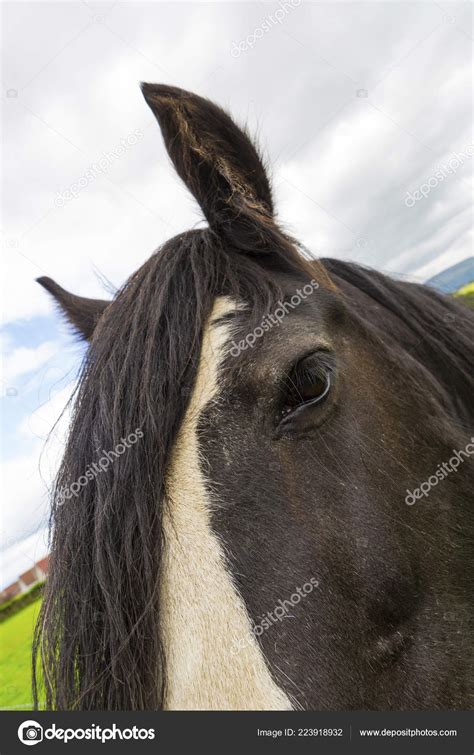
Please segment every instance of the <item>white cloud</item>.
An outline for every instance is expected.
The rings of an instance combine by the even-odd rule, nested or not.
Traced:
[[[414,276],[423,281],[429,279],[448,267],[462,261],[470,256],[474,247],[474,236],[471,228],[464,235],[461,240],[457,239],[453,240],[446,248],[446,249],[438,258],[415,270]]]
[[[17,377],[31,372],[38,369],[46,363],[57,351],[57,346],[54,342],[47,341],[34,348],[20,347],[15,348],[8,354],[4,358],[2,364],[2,378],[5,383],[12,384]]]
[[[18,432],[26,439],[32,439],[40,445],[41,451],[41,474],[48,483],[52,481],[60,462],[66,441],[71,419],[71,408],[70,399],[75,387],[75,383],[70,383],[64,388],[54,393],[50,399],[21,421],[18,427]]]
[[[75,384],[70,384],[52,396],[50,400],[41,406],[19,424],[18,436],[23,437],[31,450],[27,454],[23,454],[2,463],[1,471],[2,479],[2,505],[0,543],[3,563],[1,577],[4,584],[11,580],[32,563],[45,553],[38,553],[44,547],[44,539],[41,533],[45,528],[49,514],[49,495],[52,483],[57,472],[63,452],[70,420],[70,413],[68,401]]]
[[[28,455],[3,463],[2,472],[3,503],[2,507],[0,548],[3,562],[1,578],[4,583],[12,576],[12,567],[8,559],[8,553],[13,551],[18,557],[23,552],[25,556],[24,564],[36,554],[36,540],[33,535],[45,527],[48,514],[48,494],[47,485],[42,480],[39,474],[38,449]]]
[[[85,4],[66,15],[55,6],[30,6],[35,22],[25,28],[23,4],[7,6],[8,23],[22,38],[19,46],[13,32],[5,55],[7,82],[18,88],[18,97],[9,101],[5,119],[6,167],[12,187],[6,200],[6,245],[10,265],[4,288],[6,319],[11,320],[51,311],[51,303],[33,279],[45,273],[80,295],[103,296],[103,292],[93,273],[96,267],[118,286],[168,237],[195,224],[200,215],[171,169],[157,126],[139,92],[138,80],[164,81],[198,91],[226,106],[258,135],[277,172],[291,179],[290,187],[276,181],[280,216],[307,243],[329,253],[352,249],[344,223],[357,233],[368,228],[373,242],[369,259],[358,249],[356,259],[386,269],[400,254],[400,245],[411,249],[424,221],[423,212],[408,216],[401,205],[406,189],[431,173],[439,156],[459,147],[469,125],[468,86],[472,79],[468,41],[469,12],[457,7],[455,24],[445,21],[443,10],[433,4],[302,3],[258,41],[253,49],[236,59],[230,54],[232,41],[246,38],[274,6],[230,4],[187,4],[184,19],[181,5],[144,3],[139,8],[127,2],[97,11]],[[113,165],[108,175],[89,186],[63,208],[54,207],[54,197],[81,177],[90,163],[136,128],[143,129],[144,137]],[[457,196],[465,208],[469,200],[458,181],[451,181],[443,198],[451,205]],[[399,272],[420,268],[420,262],[405,261]],[[446,252],[434,245],[427,264]],[[356,90],[367,87],[368,98],[356,98]]]

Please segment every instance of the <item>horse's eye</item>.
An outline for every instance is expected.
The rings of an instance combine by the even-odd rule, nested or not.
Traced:
[[[285,381],[285,395],[283,408],[281,413],[283,417],[288,415],[300,407],[316,404],[323,401],[329,393],[331,386],[331,378],[334,367],[331,355],[325,352],[317,352],[306,357],[297,363],[293,368]]]

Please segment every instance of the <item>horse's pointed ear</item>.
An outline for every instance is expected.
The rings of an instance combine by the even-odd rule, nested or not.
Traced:
[[[212,229],[234,242],[236,246],[247,252],[263,252],[268,244],[268,229],[276,228],[273,218],[273,205],[270,185],[263,163],[250,139],[222,109],[206,99],[174,87],[143,83],[141,87],[146,100],[159,123],[167,150],[178,173],[199,203]]]
[[[110,302],[105,300],[91,299],[74,295],[65,290],[49,277],[41,277],[35,280],[50,293],[61,310],[75,330],[83,339],[90,340],[92,336],[97,323],[106,308]]]

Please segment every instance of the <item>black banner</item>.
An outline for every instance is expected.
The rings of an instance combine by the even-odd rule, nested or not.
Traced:
[[[473,713],[471,712],[200,712],[70,712],[65,713],[2,711],[0,715],[1,738],[0,755],[26,754],[35,746],[34,755],[61,753],[81,754],[108,753],[160,753],[176,755],[202,750],[208,755],[218,755],[247,752],[285,754],[311,753],[361,755],[387,753],[401,754],[420,753],[455,755],[473,755]]]

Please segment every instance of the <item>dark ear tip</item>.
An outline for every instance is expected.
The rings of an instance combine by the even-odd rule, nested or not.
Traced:
[[[54,280],[47,276],[41,276],[35,280],[47,291],[53,295],[63,291],[63,290]]]
[[[188,97],[192,97],[191,93],[179,88],[163,84],[154,84],[145,82],[141,82],[140,85],[141,90],[145,99],[149,105],[158,103],[168,99],[168,100]]]

